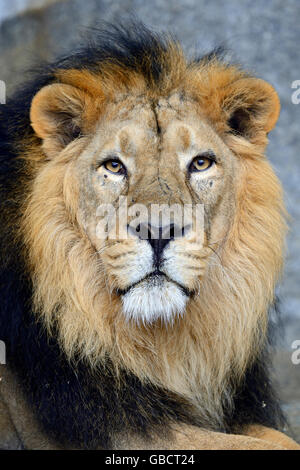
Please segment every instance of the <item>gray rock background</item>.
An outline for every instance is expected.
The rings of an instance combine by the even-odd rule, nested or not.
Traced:
[[[205,52],[217,45],[224,44],[232,51],[231,55],[258,76],[272,83],[278,91],[283,106],[277,127],[270,135],[270,142],[267,153],[284,186],[288,211],[291,215],[286,268],[283,282],[279,288],[286,334],[282,337],[278,352],[274,357],[275,375],[283,402],[291,423],[290,433],[300,441],[300,365],[294,365],[291,360],[293,340],[300,339],[300,271],[299,266],[300,244],[300,131],[300,106],[292,103],[292,82],[300,79],[300,4],[299,0],[231,0],[224,2],[216,0],[207,1],[203,0],[137,0],[22,0],[15,2],[0,0],[0,20],[7,18],[0,25],[0,79],[6,81],[8,95],[27,78],[23,71],[33,62],[43,59],[50,60],[77,46],[87,27],[94,26],[101,20],[121,22],[132,13],[156,30],[170,30],[182,42],[187,53]],[[36,6],[41,7],[13,17],[13,13]],[[20,5],[13,9],[13,3]]]
[[[43,7],[60,0],[0,0],[0,20],[1,22],[6,19],[27,11],[30,9],[34,9]]]

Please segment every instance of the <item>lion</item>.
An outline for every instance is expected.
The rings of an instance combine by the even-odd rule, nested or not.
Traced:
[[[93,39],[83,48],[39,70],[37,75],[0,108],[1,201],[0,336],[6,347],[6,364],[1,366],[0,403],[0,440],[2,448],[45,449],[299,449],[299,445],[285,434],[285,420],[270,376],[269,367],[273,325],[274,290],[282,271],[286,222],[281,185],[264,154],[268,135],[278,119],[280,103],[273,86],[226,61],[220,50],[188,60],[177,41],[166,35],[158,35],[139,23],[126,28],[116,26],[93,32]],[[203,207],[202,238],[193,228],[194,212],[186,224],[171,217],[167,226],[143,217],[132,227],[133,213],[122,226],[128,236],[98,236],[99,207],[109,205],[120,215],[119,198],[127,200],[128,211],[135,205],[148,209],[153,205]]]

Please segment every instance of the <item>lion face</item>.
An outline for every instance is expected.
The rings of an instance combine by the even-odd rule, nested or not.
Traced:
[[[154,104],[142,97],[133,96],[118,99],[116,104],[110,104],[97,124],[90,142],[77,159],[76,172],[80,187],[80,200],[78,218],[81,228],[85,231],[97,253],[106,275],[108,289],[121,297],[124,315],[130,318],[148,323],[161,318],[169,322],[175,315],[183,315],[190,297],[197,294],[210,254],[224,239],[233,216],[235,196],[232,190],[237,169],[236,159],[219,137],[192,101],[175,93],[169,97],[160,99]],[[99,236],[97,210],[105,204],[116,208],[116,218],[120,216],[119,200],[121,196],[126,199],[129,213],[143,206],[147,212],[140,215],[138,224],[147,230],[145,234],[135,232],[128,227],[125,239],[115,236],[113,240]],[[192,224],[176,219],[177,236],[173,236],[174,226],[170,220],[157,230],[168,230],[167,237],[150,232],[158,227],[151,222],[151,208],[153,204],[170,207],[191,207],[197,204],[203,207],[204,215],[203,238],[192,232]]]

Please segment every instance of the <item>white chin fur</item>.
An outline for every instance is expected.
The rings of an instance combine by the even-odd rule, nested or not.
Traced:
[[[178,286],[165,279],[147,279],[130,289],[126,294],[122,296],[123,307],[123,311],[126,317],[137,322],[141,321],[144,323],[151,323],[160,318],[167,323],[171,323],[175,316],[182,315],[185,311],[186,305],[188,298]]]

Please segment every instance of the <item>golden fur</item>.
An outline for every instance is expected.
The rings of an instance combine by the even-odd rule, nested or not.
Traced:
[[[279,113],[279,102],[275,91],[269,84],[249,76],[237,67],[225,65],[214,60],[189,67],[178,45],[170,43],[167,51],[162,51],[162,62],[167,72],[158,85],[154,82],[148,87],[139,70],[129,71],[115,64],[103,64],[100,71],[76,70],[59,71],[56,83],[41,90],[32,101],[31,116],[32,125],[39,139],[25,143],[27,149],[21,157],[26,159],[29,169],[34,175],[25,205],[21,230],[28,250],[27,258],[33,280],[35,310],[50,331],[57,327],[61,344],[70,359],[80,356],[93,368],[108,352],[116,366],[128,368],[144,381],[150,381],[187,398],[207,421],[222,422],[222,403],[230,407],[232,378],[238,383],[247,367],[260,351],[266,332],[268,306],[273,302],[275,285],[281,272],[286,227],[281,186],[263,153],[267,140],[267,134],[274,126]],[[195,202],[183,177],[171,173],[175,160],[167,163],[162,178],[174,191],[166,197],[157,182],[153,183],[153,167],[156,155],[153,149],[155,123],[151,111],[157,104],[156,113],[159,127],[167,132],[160,151],[171,159],[174,139],[172,128],[180,120],[178,136],[182,144],[182,151],[191,144],[192,135],[205,146],[207,142],[228,157],[224,164],[224,184],[217,175],[215,181],[221,204],[217,205],[213,196],[207,195],[208,201],[215,209],[211,213],[212,234],[201,249],[192,252],[187,262],[190,241],[178,240],[185,252],[181,259],[198,269],[196,275],[187,277],[188,267],[181,269],[187,285],[196,289],[196,295],[188,301],[185,314],[167,324],[159,319],[149,325],[130,321],[123,316],[121,300],[114,287],[124,288],[126,275],[118,273],[113,260],[135,249],[132,240],[116,243],[101,244],[92,238],[90,229],[95,203],[93,192],[83,184],[86,148],[95,154],[101,149],[101,142],[111,149],[110,128],[119,136],[124,155],[133,146],[136,157],[125,156],[135,180],[129,189],[125,183],[109,195],[98,192],[96,199],[114,201],[122,193],[142,204],[169,202]],[[61,111],[72,117],[72,125],[81,127],[81,136],[70,143],[63,130],[64,120]],[[245,109],[243,135],[230,132],[228,120],[236,111]],[[150,136],[148,143],[145,137],[146,130]],[[125,120],[127,128],[121,136]]]

